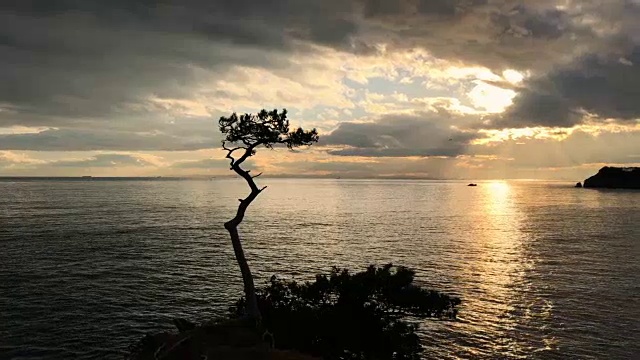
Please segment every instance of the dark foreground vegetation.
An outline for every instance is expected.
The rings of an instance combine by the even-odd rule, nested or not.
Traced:
[[[206,322],[196,326],[185,320],[176,320],[177,333],[165,333],[147,336],[131,348],[129,359],[334,359],[419,359],[422,348],[416,332],[419,320],[424,318],[455,319],[460,299],[414,285],[414,271],[403,267],[396,267],[389,264],[382,267],[371,266],[364,272],[351,273],[347,270],[334,268],[329,274],[316,276],[315,281],[301,283],[279,279],[274,276],[265,288],[257,290],[258,303],[263,320],[257,324],[245,316],[245,298],[240,299],[232,308],[229,319]]]

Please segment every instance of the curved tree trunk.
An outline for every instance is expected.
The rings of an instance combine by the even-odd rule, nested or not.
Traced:
[[[238,234],[237,227],[227,222],[224,227],[229,231],[231,238],[235,256],[241,271],[244,287],[245,296],[247,301],[246,306],[247,315],[253,319],[259,321],[261,317],[257,302],[257,298],[254,284],[251,272],[247,261],[245,257],[241,242]]]
[[[246,311],[248,316],[257,322],[261,322],[261,315],[258,306],[256,292],[251,272],[243,250],[238,231],[238,227],[242,221],[248,207],[251,203],[266,187],[266,186],[261,189],[257,187],[253,179],[261,174],[252,177],[248,172],[239,167],[246,159],[252,155],[254,149],[258,144],[245,149],[245,154],[236,160],[231,155],[233,151],[230,151],[226,158],[231,159],[231,169],[245,179],[251,189],[251,193],[244,199],[239,199],[240,203],[235,217],[224,224],[229,233],[231,238],[235,256],[241,271],[243,281],[246,300]]]

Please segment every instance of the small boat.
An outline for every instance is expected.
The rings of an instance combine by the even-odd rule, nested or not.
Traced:
[[[474,183],[471,183],[466,186],[469,186],[474,187],[478,185]]]

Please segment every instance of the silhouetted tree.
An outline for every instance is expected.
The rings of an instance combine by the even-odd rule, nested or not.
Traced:
[[[407,318],[440,318],[455,319],[460,299],[432,290],[424,289],[413,283],[415,272],[405,267],[396,267],[389,264],[381,267],[370,266],[366,271],[352,274],[346,269],[333,268],[329,275],[317,275],[315,281],[300,284],[294,281],[282,281],[273,276],[268,286],[257,293],[259,306],[263,317],[263,325],[272,333],[276,349],[293,349],[327,359],[419,359],[422,347],[415,331],[417,327],[414,322],[408,322]],[[240,299],[231,311],[240,316],[245,306],[245,299]]]
[[[252,275],[244,254],[238,231],[238,227],[242,221],[249,205],[266,187],[259,188],[253,180],[262,174],[251,175],[249,170],[244,170],[241,166],[245,160],[254,155],[259,147],[273,148],[274,145],[280,144],[285,145],[290,149],[304,145],[310,145],[318,140],[318,134],[316,130],[306,131],[300,128],[290,132],[286,108],[281,113],[277,110],[269,111],[263,110],[256,114],[245,114],[239,116],[235,113],[228,117],[220,117],[219,122],[219,129],[225,136],[221,146],[228,152],[226,156],[230,161],[231,168],[246,181],[251,191],[248,196],[240,201],[235,217],[223,224],[230,234],[235,256],[239,265],[243,279],[245,296],[247,300],[245,310],[246,315],[260,322],[261,316],[257,303],[255,289]],[[239,157],[233,157],[236,152],[241,153]],[[230,143],[235,147],[226,147]]]

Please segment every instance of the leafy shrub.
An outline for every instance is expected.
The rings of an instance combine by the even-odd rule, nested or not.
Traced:
[[[315,281],[302,283],[282,280],[273,275],[267,287],[257,292],[259,306],[262,316],[262,325],[272,333],[276,347],[282,349],[292,349],[329,359],[418,359],[422,348],[416,332],[416,319],[427,318],[454,319],[457,313],[456,306],[460,304],[460,299],[431,290],[424,289],[412,283],[416,272],[404,267],[397,267],[389,264],[382,267],[371,266],[365,271],[352,274],[346,269],[333,268],[329,275],[317,275]],[[231,310],[237,316],[242,315],[246,300],[240,299]]]

